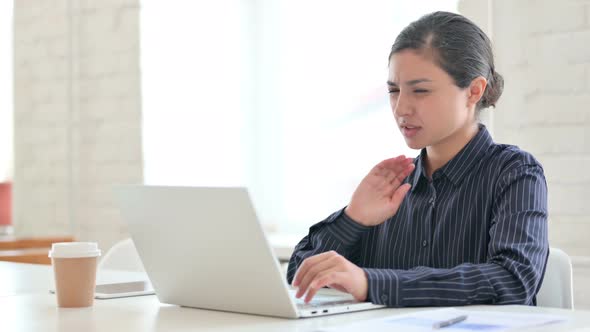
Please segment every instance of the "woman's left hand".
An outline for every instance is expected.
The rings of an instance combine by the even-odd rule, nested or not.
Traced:
[[[341,255],[334,251],[330,251],[309,257],[303,261],[296,273],[292,285],[299,288],[296,294],[297,299],[306,294],[304,302],[309,303],[318,290],[326,286],[345,292],[350,293],[358,301],[363,301],[367,300],[368,281],[364,271]]]

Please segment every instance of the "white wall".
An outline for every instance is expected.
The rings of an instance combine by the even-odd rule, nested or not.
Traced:
[[[16,234],[23,236],[31,235],[72,234],[78,239],[98,241],[105,250],[126,233],[117,210],[111,200],[110,188],[112,184],[142,182],[141,127],[139,74],[139,0],[64,1],[27,0],[15,2],[14,48],[15,144],[14,197],[14,221]]]
[[[0,4],[0,73],[5,73],[0,78],[0,182],[12,179],[13,131],[13,97],[12,76],[7,73],[12,73],[12,18],[13,5],[12,1],[2,1]]]
[[[471,1],[463,0],[460,6],[460,12],[480,23],[485,21],[494,43],[497,71],[505,77],[505,89],[497,108],[493,111],[494,137],[497,142],[517,145],[533,154],[543,165],[549,188],[549,229],[550,245],[564,250],[572,257],[574,264],[574,279],[576,307],[590,308],[590,226],[590,109],[590,1],[512,0],[483,0]]]

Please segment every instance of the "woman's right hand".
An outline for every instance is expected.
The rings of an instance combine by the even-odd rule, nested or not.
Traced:
[[[344,212],[355,221],[365,226],[375,226],[380,224],[395,215],[406,194],[410,188],[410,184],[402,184],[403,180],[414,170],[415,166],[412,158],[407,158],[402,155],[397,157],[385,160],[376,165],[360,183],[353,194],[350,202]]]

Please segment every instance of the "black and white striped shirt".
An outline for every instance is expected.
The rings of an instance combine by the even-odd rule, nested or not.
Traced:
[[[434,172],[431,181],[425,175],[424,166],[425,148],[415,160],[416,168],[404,181],[413,184],[396,215],[378,226],[366,227],[355,222],[341,210],[311,227],[309,233],[296,247],[289,264],[287,279],[291,283],[297,268],[305,258],[333,249],[364,270],[368,279],[368,301],[393,307],[404,306],[434,306],[480,304],[536,304],[535,296],[542,281],[549,252],[547,214],[547,187],[542,167],[532,155],[514,146],[494,143],[485,126],[481,125],[478,134],[453,158],[444,166]]]

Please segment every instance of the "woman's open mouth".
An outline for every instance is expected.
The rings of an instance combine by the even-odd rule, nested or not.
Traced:
[[[415,136],[421,128],[421,127],[407,125],[403,125],[401,126],[400,126],[402,133],[406,138],[411,138]]]

